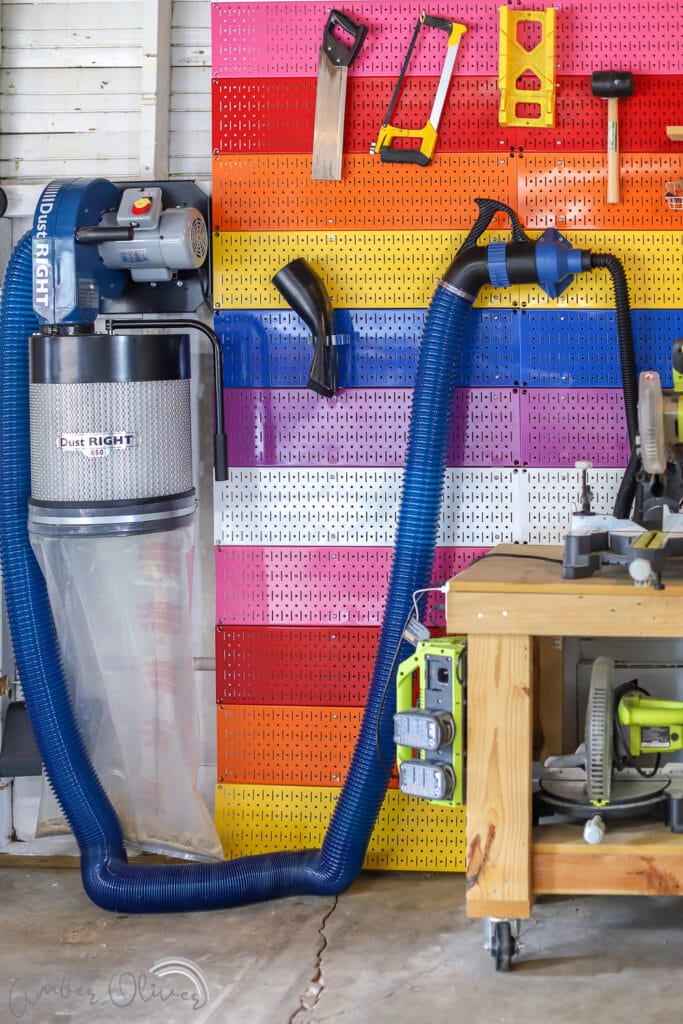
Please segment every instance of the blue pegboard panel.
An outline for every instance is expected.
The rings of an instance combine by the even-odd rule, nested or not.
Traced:
[[[621,380],[616,324],[613,312],[606,310],[571,311],[567,310],[528,310],[518,312],[516,323],[521,349],[521,383],[530,387],[619,387]],[[683,336],[683,310],[660,310],[642,309],[633,311],[632,323],[637,370],[653,369],[660,373],[664,386],[672,386],[670,350],[675,339]]]
[[[312,353],[309,334],[301,319],[291,311],[257,311],[219,311],[215,317],[215,329],[221,341],[224,361],[224,386],[229,387],[303,387],[308,379]],[[378,309],[374,310],[337,310],[338,331],[349,336],[350,344],[338,347],[340,387],[404,387],[413,385],[425,315],[422,309]],[[458,386],[511,386],[519,379],[519,346],[515,310],[474,309],[468,319],[463,346],[459,356],[456,382]]]

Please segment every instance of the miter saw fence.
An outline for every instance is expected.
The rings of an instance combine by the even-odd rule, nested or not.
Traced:
[[[673,390],[663,390],[658,372],[648,371],[640,373],[638,389],[638,431],[613,515],[597,515],[590,509],[590,494],[585,475],[592,463],[577,463],[583,472],[581,511],[572,513],[570,532],[565,539],[563,577],[572,579],[590,576],[607,564],[624,563],[637,587],[653,585],[655,589],[663,589],[662,572],[666,563],[674,559],[683,559],[683,372],[683,341],[679,339],[672,346]],[[632,518],[627,517],[633,504]]]
[[[674,765],[662,766],[662,755],[683,749],[683,702],[658,700],[651,697],[634,679],[616,686],[614,660],[600,656],[593,664],[585,721],[585,741],[573,755],[547,758],[539,779],[536,799],[539,813],[563,814],[573,818],[589,819],[599,813],[602,818],[652,816],[666,821],[674,832],[683,832],[683,776]],[[647,754],[655,756],[652,764],[644,767],[639,759]]]

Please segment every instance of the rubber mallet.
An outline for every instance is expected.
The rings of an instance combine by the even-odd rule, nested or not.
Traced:
[[[618,99],[632,96],[634,89],[633,73],[622,71],[601,71],[592,73],[592,94],[608,100],[607,121],[607,156],[608,160],[607,203],[618,203],[620,199],[619,133],[618,128]]]

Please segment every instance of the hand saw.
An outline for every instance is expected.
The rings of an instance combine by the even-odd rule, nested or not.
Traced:
[[[386,162],[407,163],[416,163],[426,167],[430,162],[436,145],[438,129],[461,38],[467,30],[465,25],[422,13],[417,22],[387,113],[376,142],[371,146],[370,154],[379,153],[382,160]],[[422,129],[407,129],[395,127],[391,123],[412,54],[422,26],[434,27],[445,31],[448,35],[446,58],[442,69],[429,119]],[[392,142],[398,138],[413,138],[422,140],[419,148],[392,148]]]
[[[342,175],[342,160],[347,79],[348,69],[358,53],[367,33],[367,26],[358,24],[340,11],[332,9],[325,26],[319,56],[315,114],[312,165],[312,179],[340,180]],[[336,29],[340,29],[354,40],[351,47],[347,47],[334,33]]]

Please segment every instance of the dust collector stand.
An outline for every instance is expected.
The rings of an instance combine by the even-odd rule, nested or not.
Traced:
[[[683,835],[672,834],[664,823],[635,823],[608,830],[602,844],[590,847],[575,824],[532,826],[532,748],[535,728],[542,726],[547,752],[561,750],[562,669],[561,652],[555,649],[551,638],[567,636],[678,637],[683,607],[683,576],[667,576],[664,591],[636,588],[622,567],[611,567],[588,579],[563,580],[562,565],[520,557],[493,557],[478,562],[451,581],[447,601],[447,627],[449,634],[468,634],[467,837],[467,916],[488,919],[496,966],[506,970],[517,950],[513,923],[530,917],[536,894],[600,894],[683,895]],[[519,556],[539,555],[562,562],[562,546],[500,545],[492,553]],[[498,966],[498,942],[502,944],[504,964]]]

